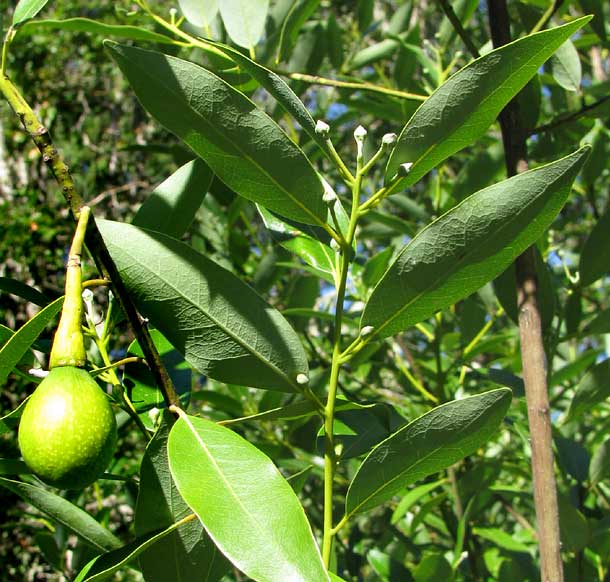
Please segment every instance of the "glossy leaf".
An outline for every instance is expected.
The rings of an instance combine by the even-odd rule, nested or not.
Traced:
[[[280,38],[276,63],[287,60],[299,34],[303,26],[320,4],[320,0],[297,0],[292,5],[282,24],[280,31]]]
[[[164,44],[173,44],[173,40],[165,35],[157,33],[147,29],[129,25],[119,25],[109,24],[86,18],[77,17],[60,20],[33,20],[26,23],[19,28],[19,34],[32,34],[47,31],[59,30],[78,33],[89,33],[98,35],[102,37],[110,36],[111,37]]]
[[[497,389],[485,393],[444,404],[423,415],[399,430],[374,448],[360,466],[349,487],[346,499],[346,513],[348,517],[371,509],[389,500],[403,488],[427,476],[442,470],[477,450],[493,436],[507,411],[511,401],[511,391],[507,389]]]
[[[266,304],[262,298],[235,275],[183,243],[162,234],[115,222],[100,220],[98,226],[121,275],[139,310],[162,333],[193,367],[215,379],[241,385],[285,391],[300,391],[296,376],[308,373],[307,358],[297,335],[278,311]]]
[[[63,525],[96,549],[103,551],[109,551],[120,547],[121,543],[114,535],[87,513],[62,497],[45,489],[23,482],[0,478],[0,485],[8,489],[39,510],[59,523]]]
[[[432,491],[445,483],[446,479],[441,479],[430,483],[426,483],[409,490],[402,498],[392,513],[391,523],[395,524],[399,522],[414,504],[427,495]]]
[[[579,54],[571,41],[567,39],[557,50],[551,58],[550,62],[554,79],[560,86],[569,91],[578,91],[580,87],[582,75],[582,71]]]
[[[603,276],[610,273],[610,208],[605,214],[600,217],[597,223],[591,232],[582,250],[580,261],[580,281],[583,286],[589,286]]]
[[[384,338],[404,330],[472,293],[506,269],[515,258],[540,237],[553,220],[567,199],[573,181],[586,158],[589,148],[582,148],[576,152],[557,161],[511,178],[475,193],[422,230],[400,253],[373,291],[362,316],[361,327],[373,325],[374,331],[370,337]]]
[[[400,164],[413,163],[408,175],[393,186],[392,191],[405,188],[414,183],[449,156],[477,140],[484,134],[507,103],[520,91],[539,68],[570,36],[589,21],[591,17],[583,17],[563,26],[537,33],[515,41],[490,52],[475,60],[452,76],[431,95],[417,110],[404,128],[390,157],[386,170],[386,183],[397,174]]]
[[[220,13],[228,33],[232,40],[239,46],[252,50],[260,39],[263,33],[269,7],[269,0],[220,0],[219,5]]]
[[[258,582],[305,582],[329,580],[304,511],[292,489],[268,457],[253,445],[229,429],[200,418],[183,416],[175,424],[169,436],[168,449],[170,468],[175,482],[183,498],[200,519],[211,537],[222,552],[237,568]]]
[[[46,306],[51,302],[49,298],[36,289],[20,281],[6,277],[0,277],[0,292],[4,292],[15,295],[40,306]]]
[[[192,24],[205,30],[209,30],[214,19],[218,12],[218,0],[178,0],[178,4],[186,19]]]
[[[44,329],[55,317],[61,309],[63,304],[63,296],[51,303],[41,310],[31,319],[17,330],[5,344],[0,349],[0,386],[5,383],[10,373]]]
[[[24,21],[35,17],[42,9],[47,4],[48,0],[20,0],[15,8],[13,15],[12,26],[15,27]]]
[[[177,239],[181,238],[187,231],[211,184],[214,176],[209,167],[200,159],[195,159],[180,168],[153,190],[142,205],[132,221],[132,225],[157,231]]]
[[[607,359],[595,365],[587,372],[578,385],[571,402],[567,414],[567,421],[573,421],[584,413],[589,412],[591,408],[610,397],[610,359]]]
[[[140,566],[147,582],[164,582],[172,580],[197,580],[197,582],[217,582],[226,572],[229,565],[204,530],[201,522],[197,519],[181,526],[139,557]],[[180,495],[170,473],[167,446],[168,437],[173,424],[173,416],[165,410],[162,418],[162,422],[155,435],[148,445],[140,469],[140,485],[135,514],[135,531],[139,538],[148,535],[161,528],[170,528],[192,512]]]
[[[184,141],[194,152],[205,160],[214,172],[226,185],[239,194],[287,217],[308,224],[324,225],[328,210],[322,199],[323,185],[315,170],[303,153],[286,135],[272,119],[259,109],[246,97],[214,74],[195,64],[156,52],[110,43],[106,43],[112,55],[129,81],[145,109],[163,125]]]
[[[508,533],[498,528],[493,528],[475,527],[473,530],[474,535],[481,537],[492,542],[496,546],[511,552],[520,552],[529,553],[529,547],[516,539]]]

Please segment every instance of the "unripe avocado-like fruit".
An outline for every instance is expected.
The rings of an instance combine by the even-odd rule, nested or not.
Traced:
[[[85,369],[69,366],[54,367],[32,394],[23,412],[20,423],[18,438],[22,455],[26,464],[45,483],[63,489],[81,489],[95,481],[105,470],[113,455],[117,436],[116,420],[107,397]]]

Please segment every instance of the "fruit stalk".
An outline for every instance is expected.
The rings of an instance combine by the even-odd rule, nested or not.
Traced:
[[[90,207],[82,206],[77,227],[70,249],[66,269],[65,299],[60,320],[53,344],[50,357],[50,368],[65,366],[84,367],[86,360],[82,327],[83,306],[82,299],[82,280],[81,259],[84,239],[90,212]]]

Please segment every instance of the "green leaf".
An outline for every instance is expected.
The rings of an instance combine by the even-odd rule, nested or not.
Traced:
[[[297,0],[292,5],[282,24],[280,32],[280,38],[277,56],[276,57],[276,63],[287,60],[301,30],[306,21],[310,18],[320,4],[320,0]]]
[[[578,385],[571,402],[567,415],[567,421],[573,421],[584,413],[589,411],[594,406],[607,399],[610,395],[610,359],[606,359],[589,369]]]
[[[228,33],[231,38],[237,45],[249,49],[251,52],[262,36],[266,20],[269,7],[269,0],[220,0],[219,5],[220,13]]]
[[[105,44],[129,81],[145,109],[163,125],[184,141],[194,152],[205,160],[220,179],[235,192],[285,216],[304,223],[325,226],[328,209],[322,199],[324,189],[322,182],[307,158],[270,117],[256,107],[253,102],[214,74],[195,64],[156,52],[110,43]]]
[[[579,55],[573,43],[568,39],[557,50],[550,59],[552,74],[556,82],[562,87],[568,91],[578,91],[580,87],[582,75],[582,69]]]
[[[0,349],[0,386],[4,385],[10,373],[37,338],[62,308],[64,298],[62,296],[45,307],[13,334],[9,340]]]
[[[8,459],[0,458],[0,475],[11,475],[9,476],[31,474],[32,472],[22,460],[16,459]]]
[[[211,184],[214,176],[209,167],[200,159],[195,159],[180,168],[153,190],[142,205],[132,221],[135,226],[157,231],[177,239],[181,238],[187,231]]]
[[[218,0],[178,0],[178,3],[181,10],[188,22],[207,31],[209,31],[213,21],[218,12]]]
[[[308,582],[329,580],[305,514],[293,490],[267,456],[246,440],[228,429],[201,418],[183,416],[175,424],[169,436],[168,449],[170,468],[175,482],[183,498],[200,519],[213,540],[225,556],[246,575],[260,582]]]
[[[108,36],[126,39],[164,44],[173,44],[173,40],[167,36],[162,34],[156,33],[147,29],[129,25],[119,25],[109,24],[86,18],[75,17],[63,20],[55,20],[51,19],[30,21],[19,28],[19,34],[32,34],[55,30],[60,30],[79,33],[91,33],[104,37]]]
[[[29,398],[29,396],[21,402],[17,408],[0,418],[0,435],[8,433],[13,429],[18,426],[19,420]]]
[[[584,14],[593,14],[594,16],[590,23],[591,27],[597,35],[602,41],[606,41],[607,37],[607,33],[606,28],[607,18],[604,12],[605,0],[578,0]]]
[[[413,572],[413,577],[416,582],[437,582],[441,580],[449,582],[452,578],[453,574],[451,566],[443,554],[437,552],[425,554]]]
[[[566,201],[573,181],[587,156],[588,148],[582,148],[576,152],[562,159],[516,176],[473,194],[422,230],[401,252],[373,291],[362,316],[361,327],[372,326],[375,330],[369,337],[383,338],[404,330],[472,293],[505,270],[516,257],[537,240],[551,223]]]
[[[360,466],[349,487],[346,499],[346,517],[369,510],[387,501],[403,488],[427,476],[442,470],[477,450],[493,436],[509,407],[512,395],[510,389],[498,389],[444,404],[423,415],[399,430],[374,448]]]
[[[518,552],[529,553],[529,547],[515,539],[512,535],[498,528],[491,528],[475,527],[473,529],[473,533],[478,536],[490,541],[496,546],[511,552]]]
[[[597,223],[589,235],[583,247],[580,259],[580,281],[583,286],[590,285],[606,274],[610,273],[610,208],[599,219]]]
[[[441,485],[446,484],[446,479],[442,479],[421,485],[412,489],[405,494],[396,507],[392,514],[391,523],[394,524],[398,523],[414,504],[418,502],[422,498]]]
[[[41,11],[43,7],[47,4],[48,0],[20,0],[15,8],[13,15],[12,26],[15,27],[26,20],[33,18]]]
[[[165,582],[173,580],[196,580],[200,582],[217,582],[226,572],[229,565],[204,530],[201,522],[197,519],[185,524],[139,557],[140,566],[147,582]],[[161,425],[148,445],[140,469],[140,485],[135,514],[135,532],[138,537],[149,535],[160,528],[170,528],[192,512],[180,495],[170,473],[167,446],[168,437],[174,421],[171,413],[164,411]]]
[[[42,307],[46,306],[51,302],[49,298],[36,289],[17,280],[5,277],[0,277],[0,291],[15,295],[26,300]]]
[[[573,506],[569,499],[560,495],[558,500],[559,510],[559,515],[561,535],[561,548],[568,552],[577,552],[581,550],[588,544],[590,537],[590,532],[587,520],[581,512],[577,508]]]
[[[583,17],[563,26],[533,34],[498,48],[475,60],[452,76],[431,95],[416,111],[403,130],[391,155],[386,168],[386,184],[395,176],[401,164],[412,163],[409,174],[391,187],[392,191],[405,188],[414,183],[449,156],[479,139],[496,119],[502,109],[526,84],[544,62],[575,32],[589,21],[591,17]]]
[[[139,310],[162,333],[193,367],[215,379],[230,383],[283,391],[301,391],[296,379],[299,374],[308,374],[307,358],[297,335],[282,316],[236,276],[183,243],[161,234],[110,221],[98,220],[98,226],[121,275]]]
[[[596,448],[591,460],[589,468],[589,479],[592,486],[599,482],[610,478],[610,438],[608,438]]]
[[[121,542],[114,535],[87,513],[60,496],[45,489],[23,482],[0,478],[0,485],[8,489],[45,514],[66,527],[96,549],[103,551],[108,551],[121,547]]]

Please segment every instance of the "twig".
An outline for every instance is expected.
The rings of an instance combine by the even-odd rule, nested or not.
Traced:
[[[570,114],[559,118],[552,121],[547,124],[539,126],[529,130],[528,134],[531,135],[554,130],[561,126],[576,120],[583,116],[610,100],[610,95],[605,95],[605,96],[590,104],[582,107],[581,109]]]
[[[178,403],[179,398],[146,326],[137,311],[101,236],[93,218],[88,224],[85,242],[103,278],[112,282],[114,292],[129,322],[167,405]],[[0,90],[21,122],[42,155],[43,160],[50,169],[59,185],[65,199],[69,206],[72,217],[77,220],[80,214],[80,210],[84,203],[77,191],[68,167],[54,145],[46,128],[39,120],[36,115],[20,93],[7,76],[0,75]]]
[[[516,260],[517,284],[522,364],[531,440],[533,484],[541,567],[541,582],[564,582],[562,561],[556,479],[555,479],[546,366],[540,311],[537,297],[538,285],[536,273],[536,259],[534,248],[530,247]],[[511,176],[527,169],[527,152],[525,134],[515,97],[500,114],[500,121],[504,146],[507,174]],[[505,0],[488,0],[488,9],[491,32],[494,47],[499,47],[511,41],[508,10]]]
[[[437,0],[456,32],[471,54],[475,59],[480,56],[479,51],[467,32],[462,25],[462,24],[452,7],[447,0]]]

